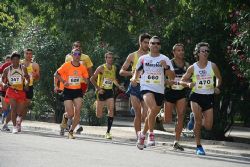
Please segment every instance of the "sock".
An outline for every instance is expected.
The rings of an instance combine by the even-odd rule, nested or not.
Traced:
[[[113,117],[109,117],[108,115],[107,131],[107,133],[110,133],[111,128],[113,121]]]

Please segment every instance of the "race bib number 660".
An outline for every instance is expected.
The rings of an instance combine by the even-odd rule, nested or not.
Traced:
[[[146,83],[151,84],[160,84],[161,82],[161,75],[153,74],[148,74],[146,77]]]

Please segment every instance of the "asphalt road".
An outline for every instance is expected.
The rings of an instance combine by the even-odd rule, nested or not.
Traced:
[[[0,154],[1,156],[0,167],[66,167],[64,166],[73,167],[77,167],[81,166],[90,167],[134,167],[157,167],[161,166],[176,167],[220,167],[224,166],[229,167],[249,167],[250,163],[250,159],[245,157],[217,154],[209,154],[205,156],[198,156],[194,154],[194,150],[189,150],[187,149],[183,152],[174,151],[168,146],[159,146],[148,148],[142,151],[137,149],[134,143],[127,143],[119,141],[111,141],[100,138],[98,138],[87,136],[81,136],[74,140],[70,140],[65,137],[62,137],[52,132],[40,131],[35,132],[33,131],[25,131],[18,134],[13,134],[5,132],[0,132]]]

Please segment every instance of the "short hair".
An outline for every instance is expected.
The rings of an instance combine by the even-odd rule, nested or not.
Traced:
[[[158,36],[154,36],[150,38],[150,42],[152,39],[158,39],[160,43],[160,38]]]
[[[109,52],[105,53],[104,57],[105,55],[105,60],[108,55],[112,55],[113,57],[113,52],[107,51]]]
[[[175,51],[176,47],[182,47],[184,50],[184,45],[181,43],[176,43],[173,47],[173,49],[171,50]]]
[[[3,58],[6,60],[11,58],[11,55],[7,55]]]
[[[79,41],[75,41],[72,46],[73,48],[76,44],[80,44],[81,46],[81,42]]]
[[[139,43],[143,41],[145,39],[150,39],[151,37],[151,35],[147,33],[142,33],[144,34],[140,34],[139,39]]]
[[[15,52],[13,54],[12,52],[11,59],[11,60],[16,57],[19,59],[21,58],[21,55],[19,53]]]
[[[24,48],[24,52],[31,51],[32,52],[34,51],[30,48],[26,48],[25,50]]]
[[[195,55],[193,56],[197,56],[199,52],[201,47],[206,46],[209,48],[210,47],[208,43],[204,42],[200,42],[196,44],[193,54]]]

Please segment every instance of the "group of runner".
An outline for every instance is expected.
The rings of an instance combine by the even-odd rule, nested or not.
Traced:
[[[209,44],[204,42],[201,42],[196,45],[194,51],[194,55],[197,61],[193,65],[189,66],[189,63],[185,62],[184,55],[184,45],[180,43],[175,44],[172,51],[174,58],[171,60],[166,56],[160,53],[161,45],[160,37],[154,36],[152,37],[148,34],[141,34],[139,38],[139,47],[138,51],[129,54],[120,71],[120,75],[125,76],[132,76],[130,84],[127,92],[130,94],[131,103],[135,113],[134,124],[137,140],[137,147],[142,150],[146,146],[144,142],[148,132],[147,142],[147,146],[151,146],[155,145],[155,139],[153,131],[156,118],[164,102],[164,120],[167,124],[172,121],[172,113],[175,108],[177,115],[177,122],[175,130],[175,140],[172,148],[183,151],[184,149],[179,143],[182,130],[183,130],[183,122],[187,104],[187,100],[190,101],[192,111],[188,125],[189,130],[194,129],[195,139],[197,145],[196,154],[201,155],[206,155],[200,141],[201,129],[203,125],[207,130],[211,130],[213,123],[213,112],[214,94],[219,94],[222,78],[219,70],[215,63],[208,61],[208,56],[210,51]],[[146,115],[144,127],[141,131],[141,115]],[[188,93],[187,89],[192,89],[188,99],[188,94]],[[132,70],[128,70],[130,66],[132,66]]]
[[[21,60],[21,55],[16,52],[11,53],[13,54],[5,56],[5,62],[1,65],[0,69],[1,79],[1,83],[0,87],[2,108],[2,119],[3,125],[2,130],[6,131],[10,131],[8,124],[12,119],[13,127],[12,133],[16,133],[21,132],[21,124],[23,119],[26,115],[32,99],[33,97],[33,83],[39,80],[40,76],[40,68],[37,63],[33,62],[33,58],[32,49],[24,49],[24,58],[25,59]]]
[[[147,146],[154,146],[155,142],[154,127],[156,118],[164,103],[164,119],[167,124],[172,120],[172,112],[175,108],[177,115],[177,122],[175,132],[175,140],[172,148],[184,151],[184,148],[179,144],[187,103],[187,89],[191,89],[189,100],[191,105],[192,112],[189,124],[189,128],[194,125],[195,140],[197,145],[196,153],[203,156],[205,153],[200,141],[201,126],[211,130],[213,123],[213,95],[220,93],[220,88],[222,80],[218,67],[213,63],[208,61],[209,49],[209,44],[204,42],[198,43],[194,50],[194,55],[197,60],[191,67],[184,59],[184,45],[180,43],[175,44],[172,51],[174,58],[171,60],[166,56],[160,53],[161,45],[160,37],[155,36],[151,37],[149,34],[145,33],[139,36],[139,50],[129,54],[119,73],[122,76],[131,77],[129,86],[127,92],[130,96],[132,107],[135,112],[134,125],[137,142],[137,147],[142,150],[146,145],[144,141],[147,133]],[[65,56],[65,62],[61,67],[57,69],[54,75],[54,84],[56,92],[62,92],[64,101],[65,111],[60,128],[60,134],[64,135],[65,130],[68,129],[68,139],[74,139],[74,132],[80,120],[80,113],[83,102],[83,97],[88,88],[89,80],[96,89],[96,117],[101,118],[106,104],[108,112],[107,119],[107,130],[105,134],[105,139],[112,139],[111,130],[114,117],[114,96],[113,85],[124,91],[124,87],[119,84],[116,78],[116,68],[113,64],[113,52],[108,52],[104,55],[105,63],[101,65],[93,72],[93,64],[88,55],[83,54],[80,41],[73,42],[72,52]],[[0,71],[4,68],[2,76],[2,98],[3,108],[6,119],[4,126],[5,129],[10,118],[7,113],[11,109],[11,118],[14,126],[13,133],[21,131],[21,123],[27,112],[27,109],[33,96],[33,83],[39,79],[39,64],[32,62],[32,50],[27,48],[24,52],[25,57],[24,61],[20,62],[21,55],[15,52],[10,56],[11,62],[6,58],[6,63],[2,65]],[[145,122],[143,128],[140,127],[143,121]],[[213,82],[216,77],[216,83]],[[6,95],[3,94],[6,89]]]

